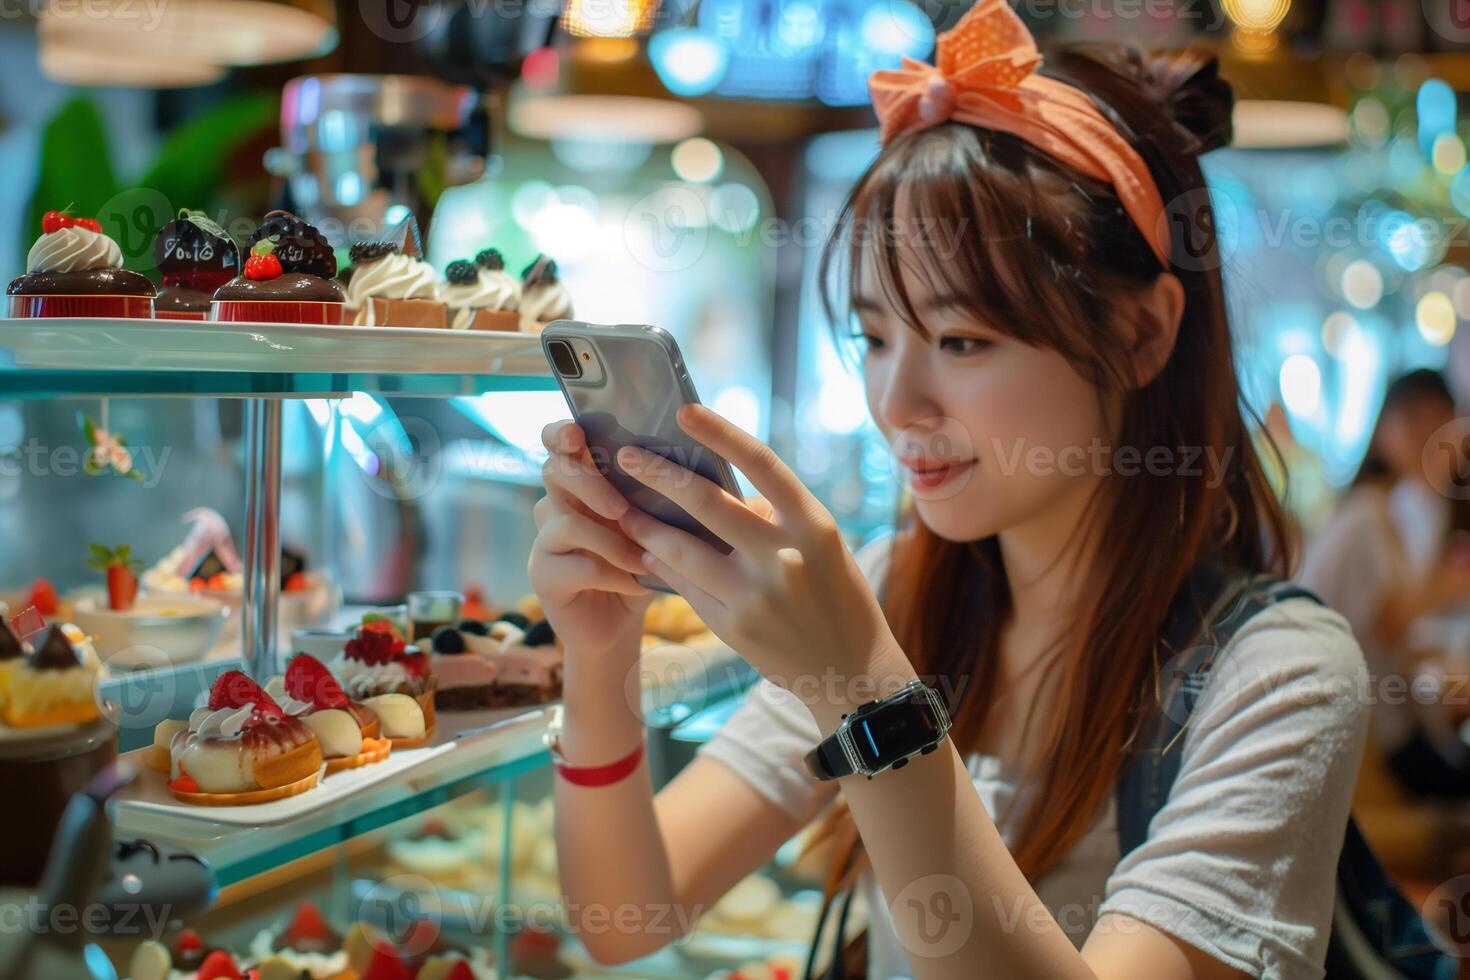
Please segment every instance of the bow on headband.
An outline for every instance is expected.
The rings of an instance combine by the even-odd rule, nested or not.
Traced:
[[[1084,174],[1109,183],[1163,267],[1169,268],[1169,238],[1161,196],[1145,162],[1081,90],[1034,72],[1042,60],[1030,32],[1004,0],[979,0],[952,29],[937,37],[937,67],[905,56],[900,69],[875,71],[869,78],[869,89],[880,124],[880,142],[886,144],[896,136],[951,120],[1015,135]]]

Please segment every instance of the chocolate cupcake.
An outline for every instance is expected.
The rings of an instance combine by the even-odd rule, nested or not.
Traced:
[[[228,233],[203,212],[183,209],[176,219],[164,225],[155,241],[154,256],[163,284],[154,301],[155,317],[159,319],[202,320],[208,319],[213,293],[240,272],[239,249]]]
[[[28,252],[27,273],[13,280],[8,287],[10,317],[107,317],[150,318],[153,313],[154,285],[144,276],[121,268],[124,260],[116,243],[101,232],[101,225],[94,219],[76,218],[62,212],[50,211],[43,217],[43,233]]]
[[[332,247],[316,228],[286,211],[272,211],[250,239],[244,274],[227,282],[215,292],[212,305],[212,320],[239,322],[275,322],[340,325],[345,295],[333,277],[338,269]]]
[[[569,319],[574,315],[570,296],[564,284],[560,280],[556,262],[543,253],[522,272],[523,289],[520,307],[522,318],[522,329],[537,334],[547,323],[560,319]]]

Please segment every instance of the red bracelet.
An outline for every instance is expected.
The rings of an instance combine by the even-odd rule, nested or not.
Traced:
[[[552,753],[556,771],[569,782],[575,785],[586,787],[597,787],[609,785],[621,781],[637,769],[644,751],[642,742],[626,756],[614,762],[600,766],[584,767],[574,766],[564,763],[558,753]]]

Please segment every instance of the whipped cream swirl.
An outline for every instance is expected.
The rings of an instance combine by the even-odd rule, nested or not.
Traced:
[[[245,725],[254,710],[254,705],[247,704],[237,708],[224,708],[211,712],[200,721],[196,734],[202,739],[237,739],[242,735]]]
[[[28,252],[27,272],[76,272],[123,266],[123,258],[117,243],[107,236],[82,227],[70,227],[47,233],[39,237]]]
[[[439,287],[439,299],[455,312],[452,326],[456,329],[467,329],[474,320],[475,312],[481,309],[500,311],[516,311],[521,303],[522,293],[520,281],[505,271],[479,268],[475,282],[461,284],[445,283]]]
[[[355,309],[372,305],[365,302],[371,297],[402,300],[418,299],[434,301],[437,297],[437,279],[431,266],[419,259],[401,254],[391,254],[355,268],[347,285],[347,305]]]
[[[523,294],[521,309],[523,317],[543,324],[559,319],[567,319],[572,317],[572,305],[570,296],[564,284],[559,281],[545,285],[528,287]]]

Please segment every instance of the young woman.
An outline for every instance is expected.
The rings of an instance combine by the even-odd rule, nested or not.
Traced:
[[[827,264],[848,274],[842,304],[858,313],[869,408],[905,469],[913,501],[892,541],[852,556],[829,514],[770,449],[702,407],[681,410],[680,425],[743,472],[764,497],[745,503],[660,458],[625,450],[615,463],[682,505],[733,547],[728,556],[633,509],[598,472],[574,423],[548,426],[547,496],[538,503],[530,577],[566,650],[565,709],[556,792],[557,844],[569,918],[595,958],[619,963],[657,950],[842,793],[821,828],[870,907],[867,976],[1057,978],[1321,977],[1338,855],[1364,736],[1361,654],[1340,617],[1306,600],[1285,600],[1249,620],[1203,694],[1184,735],[1179,778],[1141,847],[1120,855],[1113,798],[1130,734],[1160,680],[1165,614],[1192,570],[1212,560],[1239,577],[1283,568],[1280,520],[1242,421],[1225,312],[1198,155],[1228,140],[1231,93],[1205,54],[1145,57],[1113,47],[1051,51],[1040,70],[1029,35],[1002,0],[983,0],[940,42],[937,67],[913,62],[873,80],[884,148],[851,193]],[[764,675],[731,721],[657,797],[642,763],[636,677],[646,592],[633,577],[651,571],[687,598],[709,626]],[[942,692],[955,724],[947,739],[900,770],[819,782],[803,757],[858,707],[918,677]]]
[[[1373,706],[1371,728],[1375,744],[1400,784],[1417,797],[1470,800],[1470,757],[1445,707],[1405,693],[1418,671],[1423,647],[1413,635],[1439,617],[1470,604],[1470,556],[1453,544],[1470,530],[1466,505],[1442,494],[1437,487],[1448,487],[1460,447],[1446,443],[1454,455],[1437,451],[1435,435],[1455,419],[1455,403],[1443,375],[1431,370],[1416,370],[1394,380],[1388,387],[1363,464],[1329,525],[1308,547],[1301,582],[1344,615],[1360,639],[1381,695]],[[1446,810],[1443,815],[1459,827],[1459,848],[1470,842],[1470,816]]]

